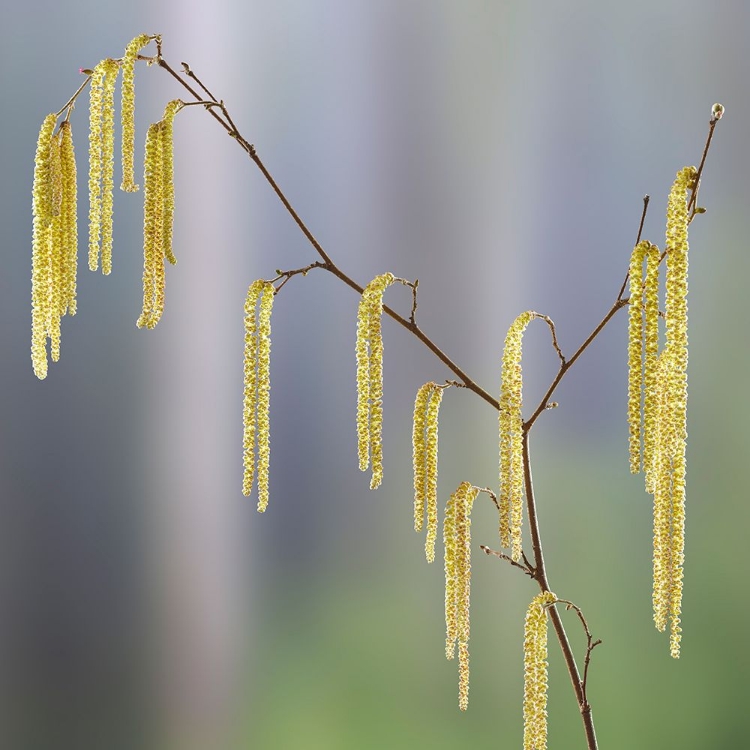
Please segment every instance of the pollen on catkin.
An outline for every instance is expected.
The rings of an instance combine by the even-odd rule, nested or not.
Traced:
[[[468,706],[469,674],[469,660],[468,643],[470,635],[470,590],[471,568],[471,510],[479,490],[468,482],[463,482],[451,496],[446,506],[443,535],[444,539],[446,646],[446,658],[453,659],[458,645],[459,663],[459,709],[466,710]]]
[[[659,251],[657,247],[644,240],[634,247],[631,257],[629,273],[630,286],[628,358],[628,413],[630,468],[632,473],[638,473],[641,468],[641,438],[642,434],[641,401],[644,390],[647,394],[643,421],[648,424],[654,408],[648,396],[652,382],[658,346],[658,281]],[[647,454],[651,451],[650,432],[645,429],[643,455],[644,464],[648,462]],[[642,269],[644,258],[648,259],[646,274],[644,281]]]
[[[90,86],[89,175],[89,269],[95,272],[98,268],[100,250],[102,259],[102,272],[108,275],[111,271],[114,149],[114,92],[119,66],[115,60],[108,58],[99,63],[93,71]]]
[[[526,613],[524,640],[524,750],[547,750],[547,689],[548,685],[547,672],[547,607],[558,599],[552,592],[546,591],[534,597]]]
[[[415,530],[422,531],[426,507],[427,515],[427,532],[425,550],[428,563],[433,562],[435,557],[435,544],[437,533],[437,512],[438,426],[439,410],[444,388],[433,382],[428,382],[419,389],[415,402],[413,428],[413,439],[414,497],[414,518]]]
[[[169,101],[165,108],[163,118],[162,146],[163,184],[164,188],[163,205],[163,235],[162,240],[164,256],[169,263],[173,265],[177,262],[172,248],[174,207],[174,159],[173,126],[175,114],[185,105],[180,99]]]
[[[123,74],[121,92],[122,164],[122,177],[121,190],[129,192],[135,192],[140,188],[134,181],[134,161],[135,127],[134,121],[135,101],[134,76],[135,64],[139,51],[151,41],[152,37],[142,34],[133,39],[127,46],[122,61]]]
[[[521,363],[523,334],[530,321],[538,315],[532,310],[519,315],[512,324],[506,336],[502,364],[502,380],[499,411],[500,523],[499,527],[501,544],[506,547],[511,547],[511,556],[514,561],[519,561],[522,553],[522,534],[523,462],[522,377]]]
[[[270,397],[270,365],[271,327],[270,322],[275,290],[271,283],[263,280],[258,280],[249,286],[245,304],[244,394],[243,405],[243,460],[244,466],[243,495],[250,495],[256,471],[256,455],[257,457],[258,511],[263,512],[267,509],[269,493],[270,425],[269,417]]]
[[[66,312],[75,313],[76,258],[77,248],[76,207],[76,171],[70,123],[64,120],[57,134],[52,134],[58,115],[50,114],[44,120],[38,139],[35,163],[32,210],[33,218],[32,269],[32,332],[31,353],[34,372],[41,379],[45,378],[48,370],[46,342],[49,337],[51,360],[58,361],[60,354],[60,319]]]
[[[357,324],[356,358],[357,362],[357,426],[359,467],[363,472],[372,464],[371,490],[377,488],[383,479],[382,453],[383,344],[381,330],[382,300],[385,289],[396,280],[392,273],[385,273],[374,278],[363,291],[359,304]]]

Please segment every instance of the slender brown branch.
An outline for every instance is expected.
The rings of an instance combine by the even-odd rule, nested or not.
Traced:
[[[635,245],[637,245],[641,242],[642,233],[649,204],[650,196],[646,194],[643,200],[643,207]],[[629,268],[624,280],[618,295],[617,299],[620,300],[625,291],[629,278]]]
[[[547,316],[539,316],[546,320],[552,332],[553,343],[561,363],[560,369],[531,417],[524,423],[522,444],[525,493],[535,564],[530,564],[524,555],[524,564],[509,560],[535,579],[543,592],[550,590],[545,565],[532,480],[529,447],[529,431],[543,410],[555,404],[549,399],[566,373],[620,309],[629,303],[623,296],[628,279],[627,275],[615,302],[600,322],[569,360],[565,359],[558,345],[554,325]],[[212,101],[205,108],[241,146],[255,163],[291,217],[322,259],[322,263],[309,266],[324,268],[360,294],[364,289],[341,270],[332,260],[294,209],[259,157],[254,146],[240,134],[222,101],[218,100],[201,82],[184,62],[184,73],[192,78]],[[557,608],[552,606],[548,612],[561,649],[582,716],[588,750],[596,750],[597,744],[591,711],[586,694],[586,685],[591,652],[600,641],[592,641],[588,627],[579,609],[571,604],[577,611],[586,631],[588,644],[584,665],[584,677],[581,679],[573,652]],[[430,339],[418,326],[415,321],[417,281],[413,285],[413,302],[410,317],[406,319],[386,305],[383,311],[414,335],[442,361],[460,380],[446,383],[470,389],[498,410],[499,403],[477,384]],[[688,208],[695,206],[699,182],[718,116],[711,120],[709,132]],[[159,44],[158,64],[166,70],[197,100],[202,102],[203,98],[163,60]],[[646,195],[638,233],[638,242],[641,237],[649,200]],[[483,552],[507,560],[507,556],[482,545]],[[217,105],[221,110],[223,117],[215,111]]]
[[[480,548],[485,554],[494,556],[509,563],[514,567],[518,568],[533,579],[535,576],[535,572],[530,566],[518,562],[514,560],[508,555],[490,548],[485,545],[480,545]]]
[[[323,260],[325,269],[337,277],[351,288],[361,294],[364,288],[342,271],[332,260],[294,209],[259,157],[254,147],[226,120],[221,118],[215,111],[215,107],[206,107],[210,114],[221,124],[224,129],[238,141],[258,167],[273,190],[299,228]],[[414,335],[428,348],[462,381],[464,386],[475,393],[495,408],[499,409],[499,402],[472,379],[450,358],[412,321],[402,316],[388,306],[383,305],[384,312]],[[160,55],[158,64],[173,76],[196,100],[203,101],[203,99]],[[226,107],[219,101],[222,112],[226,114]]]

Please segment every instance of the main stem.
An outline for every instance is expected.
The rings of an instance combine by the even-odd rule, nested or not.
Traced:
[[[553,393],[566,373],[619,310],[629,303],[622,296],[628,276],[613,306],[569,360],[564,359],[558,348],[562,363],[556,376],[531,417],[524,423],[522,443],[525,491],[534,557],[533,575],[542,591],[550,591],[544,558],[532,480],[529,441],[531,427],[547,406]],[[294,209],[257,154],[255,147],[240,134],[222,101],[216,99],[183,62],[184,73],[194,80],[209,97],[206,109],[238,143],[257,166],[287,211],[323,261],[320,267],[324,268],[360,294],[364,289],[337,266],[319,243]],[[563,655],[582,718],[588,750],[598,750],[590,703],[587,699],[586,678],[581,678],[573,652],[558,610],[553,606],[549,608],[550,618]],[[414,335],[426,346],[460,379],[463,386],[474,392],[498,411],[499,403],[472,379],[422,332],[413,316],[407,319],[385,305],[384,312]],[[181,76],[174,71],[161,56],[161,44],[159,40],[157,63],[168,72],[199,102],[204,98]],[[694,208],[700,176],[703,169],[716,122],[713,117],[688,208]],[[640,238],[648,202],[646,195],[638,236]],[[224,117],[216,112],[217,107]]]

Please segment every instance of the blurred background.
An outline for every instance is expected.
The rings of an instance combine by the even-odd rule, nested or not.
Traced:
[[[30,364],[31,181],[37,132],[46,113],[60,109],[80,83],[79,69],[121,52],[137,33],[163,33],[165,58],[175,69],[185,60],[220,99],[328,253],[361,284],[387,270],[420,282],[419,320],[425,332],[487,390],[497,393],[504,333],[517,313],[533,308],[554,318],[563,351],[572,353],[609,309],[624,278],[646,192],[652,196],[644,236],[663,246],[665,199],[678,168],[699,162],[713,102],[724,104],[699,198],[709,211],[691,226],[691,328],[687,548],[682,657],[674,662],[651,617],[651,499],[628,470],[626,424],[626,314],[620,313],[560,385],[557,409],[542,416],[532,434],[534,476],[550,581],[556,593],[581,605],[601,646],[593,653],[589,689],[601,748],[737,748],[747,735],[748,503],[747,480],[750,350],[747,339],[748,61],[749,4],[741,2],[522,2],[229,0],[110,3],[29,1],[3,4],[1,222],[4,234],[0,297],[0,746],[12,749],[192,750],[515,747],[522,745],[522,619],[535,588],[521,573],[478,552],[479,543],[498,546],[495,515],[486,499],[475,506],[470,706],[458,711],[456,663],[444,660],[443,565],[425,565],[422,538],[412,531],[411,412],[417,387],[452,375],[393,321],[385,320],[385,482],[376,493],[356,467],[354,347],[357,295],[321,271],[292,279],[277,297],[273,314],[271,503],[265,516],[241,492],[243,301],[249,283],[317,259],[254,165],[201,108],[188,108],[176,120],[176,267],[167,269],[166,313],[154,332],[135,329],[141,303],[142,193],[115,195],[114,270],[109,278],[86,270],[87,95],[72,117],[78,164],[80,251],[78,316],[63,320],[62,357],[41,383]],[[471,392],[447,391],[440,418],[440,504],[463,479],[493,487],[497,480],[497,415]],[[558,748],[584,747],[580,717],[557,647],[550,642],[550,744]],[[160,69],[137,66],[137,161],[148,125],[182,89]],[[526,333],[524,364],[526,405],[537,404],[557,365],[543,324]],[[397,285],[387,292],[387,303],[408,314],[410,291]],[[568,629],[581,656],[583,636],[571,615]]]

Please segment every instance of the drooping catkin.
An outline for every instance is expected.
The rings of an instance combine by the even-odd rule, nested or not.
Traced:
[[[32,214],[33,218],[32,288],[32,363],[35,374],[42,380],[48,371],[46,340],[50,339],[50,358],[58,362],[60,354],[60,319],[66,312],[75,313],[76,258],[77,248],[76,215],[76,171],[70,122],[64,120],[57,134],[53,134],[57,115],[51,114],[44,120],[39,136],[35,161]]]
[[[31,353],[33,370],[40,380],[46,377],[48,368],[46,347],[51,301],[50,297],[52,261],[51,235],[53,214],[52,199],[52,172],[50,151],[57,114],[51,113],[45,118],[40,129],[37,143],[32,196],[33,235],[32,246],[32,330]]]
[[[522,553],[523,469],[522,375],[521,364],[523,334],[530,321],[538,315],[532,310],[519,315],[512,324],[506,336],[502,364],[502,379],[499,414],[500,504],[500,537],[502,546],[511,547],[511,556],[514,561],[519,561]]]
[[[135,64],[139,51],[151,41],[152,37],[142,34],[133,39],[127,46],[122,61],[123,76],[122,78],[121,97],[122,161],[122,177],[121,190],[129,192],[135,192],[140,188],[134,181],[134,162],[135,128],[134,120],[135,102],[134,76]]]
[[[173,125],[175,114],[185,105],[180,99],[169,101],[165,108],[163,118],[162,146],[163,184],[164,188],[163,207],[164,214],[163,219],[163,235],[162,239],[164,256],[169,263],[173,265],[177,262],[172,248],[174,207],[174,158]]]
[[[689,220],[687,199],[696,179],[697,171],[693,166],[680,169],[673,184],[668,201],[666,243],[667,254],[665,318],[666,326],[666,349],[669,372],[667,379],[666,422],[671,433],[669,454],[663,470],[670,473],[670,502],[671,532],[669,586],[670,651],[674,658],[679,658],[681,635],[680,619],[683,579],[685,517],[686,444],[687,432],[686,414],[687,410],[688,318],[687,298],[688,286],[688,228]]]
[[[385,289],[396,280],[392,273],[385,273],[374,278],[363,291],[358,308],[356,352],[357,366],[357,423],[359,467],[363,472],[372,464],[371,490],[377,488],[382,481],[383,472],[382,459],[382,444],[383,346],[381,331],[382,299]]]
[[[108,58],[99,63],[93,71],[90,87],[89,172],[89,269],[95,272],[98,268],[100,250],[102,259],[102,272],[108,275],[111,271],[114,151],[114,92],[119,66],[115,60]]]
[[[630,468],[632,473],[638,473],[641,468],[641,436],[642,432],[641,399],[645,388],[646,394],[652,379],[658,345],[658,276],[659,252],[657,247],[644,240],[634,247],[631,257],[629,273],[630,287],[628,358],[628,413]],[[649,435],[647,431],[644,436],[645,444],[643,449],[644,463],[646,458]],[[642,269],[644,258],[647,258],[647,269],[644,281]],[[649,411],[652,406],[647,397],[645,412]]]
[[[428,563],[433,562],[435,557],[435,545],[437,530],[438,417],[444,388],[433,382],[428,382],[419,389],[415,402],[413,426],[413,440],[414,498],[414,516],[415,530],[421,531],[424,523],[425,507],[427,512],[427,532],[425,550]]]
[[[78,243],[77,220],[77,173],[71,123],[67,120],[61,123],[60,130],[61,141],[60,148],[63,192],[60,215],[61,231],[63,246],[62,250],[63,262],[63,292],[61,302],[61,315],[67,313],[74,316],[77,310],[76,294],[77,290],[77,257]]]
[[[469,674],[469,660],[468,643],[470,635],[470,590],[471,568],[471,511],[479,489],[464,481],[451,496],[446,506],[444,523],[445,577],[446,658],[453,659],[458,645],[459,663],[459,706],[462,711],[468,708]]]
[[[524,750],[547,750],[547,689],[548,685],[547,672],[547,607],[558,600],[552,592],[546,591],[534,597],[526,613],[524,640]]]
[[[164,210],[163,170],[162,127],[161,123],[154,123],[149,126],[146,140],[144,166],[144,253],[143,298],[142,312],[136,324],[140,328],[154,328],[160,319],[164,306],[164,297],[165,275],[162,237]]]
[[[146,141],[144,165],[144,250],[143,309],[136,326],[154,328],[163,314],[165,290],[165,259],[174,264],[176,260],[172,248],[174,210],[173,141],[173,122],[175,114],[184,106],[182,100],[172,100],[165,107],[163,119],[149,127]]]
[[[271,327],[270,322],[275,290],[271,283],[263,280],[257,280],[250,285],[245,302],[244,394],[243,405],[243,495],[250,495],[256,471],[256,459],[257,455],[258,511],[263,512],[267,509],[269,494],[270,427],[269,415],[270,403],[270,365]]]

